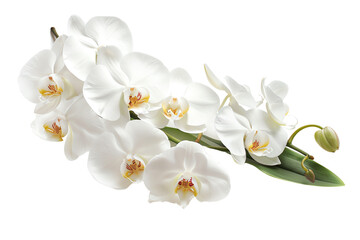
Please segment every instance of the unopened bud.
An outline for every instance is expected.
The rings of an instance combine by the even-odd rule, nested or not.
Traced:
[[[318,144],[325,150],[330,152],[334,152],[339,149],[339,139],[336,133],[332,128],[328,127],[325,127],[321,130],[319,130],[315,132],[315,139]]]
[[[313,183],[315,182],[315,176],[314,172],[310,169],[308,169],[308,171],[304,174],[307,179]]]

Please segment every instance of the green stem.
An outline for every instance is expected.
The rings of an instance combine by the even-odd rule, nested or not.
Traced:
[[[309,156],[310,159],[314,159],[314,157],[303,150],[290,143],[287,143],[286,147],[287,145],[287,147],[292,149],[304,155],[305,156]]]
[[[50,33],[54,41],[56,40],[59,36],[55,28],[56,27],[51,27],[50,29]]]
[[[219,108],[219,110],[223,107],[228,99],[229,99],[230,95],[229,93],[223,100]]]
[[[296,135],[301,131],[306,128],[313,127],[319,128],[320,129],[324,129],[321,126],[313,124],[308,124],[310,125],[306,125],[299,128],[292,134],[288,140],[288,144],[292,144],[292,142]]]

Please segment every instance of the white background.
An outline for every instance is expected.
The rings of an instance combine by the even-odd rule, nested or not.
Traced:
[[[0,59],[1,84],[0,93],[1,102],[0,193],[0,239],[199,239],[359,239],[360,191],[359,127],[360,47],[360,6],[358,1],[220,1],[110,1],[106,0],[92,1],[33,1],[10,1],[1,4],[0,15],[1,52]],[[142,183],[123,191],[114,190],[98,184],[86,170],[86,155],[73,162],[67,161],[63,153],[63,143],[47,143],[33,134],[30,125],[33,118],[33,105],[23,98],[17,86],[17,77],[22,66],[37,52],[50,46],[49,27],[56,26],[59,33],[65,33],[67,21],[72,14],[77,14],[86,21],[94,16],[102,15],[117,16],[128,24],[133,34],[135,50],[155,56],[164,62],[169,68],[185,67],[196,81],[206,82],[202,64],[208,63],[219,76],[229,75],[241,82],[250,85],[257,95],[262,77],[285,81],[291,89],[286,100],[290,107],[291,114],[297,117],[300,125],[312,123],[331,126],[338,131],[341,141],[340,149],[335,155],[321,150],[313,140],[313,130],[305,130],[294,142],[313,154],[319,162],[332,170],[345,181],[346,187],[326,188],[305,186],[271,178],[249,165],[240,166],[224,155],[218,156],[231,175],[232,190],[226,199],[213,203],[200,203],[195,200],[184,210],[179,206],[167,203],[147,203],[148,192]]]

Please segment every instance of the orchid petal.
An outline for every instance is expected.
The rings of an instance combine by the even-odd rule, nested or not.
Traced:
[[[85,29],[86,34],[97,42],[98,46],[107,46],[112,45],[118,47],[120,51],[124,54],[126,54],[132,51],[132,39],[130,31],[127,25],[121,20],[115,17],[94,17],[87,22]]]
[[[227,86],[220,80],[217,77],[207,65],[205,63],[204,67],[206,75],[208,80],[211,84],[211,85],[219,90],[223,90],[224,91],[228,94],[231,94],[231,92]]]
[[[74,37],[69,37],[65,42],[63,56],[65,65],[66,65],[70,72],[74,74],[79,79],[84,81],[88,75],[92,68],[94,68],[96,64],[96,49],[95,49],[84,44]]]
[[[120,59],[122,58],[122,54],[118,48],[114,46],[108,46],[106,47],[101,47],[98,49],[97,58],[97,64],[101,65],[105,65],[112,76],[114,80],[115,80],[120,84],[124,86],[126,86],[129,84],[129,80],[125,73],[121,70],[120,63]]]
[[[199,125],[207,123],[209,118],[213,117],[216,113],[219,107],[219,103],[220,101],[218,96],[213,90],[206,86],[200,83],[191,83],[187,89],[184,97],[188,102],[190,106],[189,110],[186,115],[189,115],[187,120],[190,125]]]
[[[223,143],[230,151],[234,155],[240,157],[246,155],[244,143],[244,137],[246,133],[249,129],[244,126],[235,118],[234,113],[230,107],[223,107],[219,112],[215,120],[215,128],[220,139]],[[239,115],[238,118],[244,118],[243,121],[244,122],[248,121],[245,118]],[[239,158],[234,159],[238,160]]]
[[[170,87],[171,93],[170,95],[174,97],[183,97],[189,84],[193,83],[192,82],[191,76],[183,69],[182,68],[178,68],[173,70],[170,72]]]
[[[70,129],[72,133],[71,137],[66,140],[71,142],[65,145],[65,153],[66,157],[70,160],[75,160],[81,155],[90,150],[90,148],[94,142],[98,137],[104,130],[104,124],[101,118],[95,114],[82,96],[75,101],[69,109],[66,114],[66,118],[68,122]]]
[[[167,96],[169,87],[169,73],[166,67],[157,59],[145,54],[139,53],[131,53],[121,58],[121,67],[124,72],[128,77],[130,81],[129,85],[133,87],[138,87],[136,86],[144,87],[148,89],[150,93],[150,102],[158,102]]]
[[[127,112],[127,104],[123,100],[123,91],[124,87],[114,80],[110,74],[107,70],[105,66],[97,65],[90,73],[84,84],[84,96],[87,101],[91,107],[97,114],[106,119],[113,121],[119,119],[121,115],[125,110],[125,108]],[[126,107],[120,105],[124,105],[125,103]]]
[[[176,127],[177,128],[184,132],[191,133],[201,133],[205,131],[206,130],[206,126],[205,124],[197,125],[191,125],[188,121],[188,114],[185,114],[182,118],[178,120],[174,120],[174,123]]]
[[[143,114],[138,114],[139,118],[154,125],[157,128],[163,128],[167,126],[169,122],[169,119],[166,118],[163,113],[163,109],[161,108],[160,108],[147,112],[149,113]]]
[[[41,138],[48,141],[62,141],[65,136],[67,135],[68,131],[68,124],[64,116],[58,112],[54,111],[46,114],[37,115],[35,119],[32,123],[31,126],[33,130],[33,132]],[[53,123],[54,124],[62,130],[54,134],[50,131],[45,130],[48,128],[48,129],[52,128]]]
[[[205,154],[203,147],[199,146],[195,146],[195,144],[191,144],[191,148],[195,148],[196,149],[193,153],[192,159],[196,159],[196,164],[192,170],[192,173],[201,184],[199,191],[199,194],[195,197],[200,201],[217,201],[227,196],[230,190],[230,180],[228,175],[225,170],[221,168],[219,164],[217,164],[218,161],[210,155]]]
[[[50,50],[41,51],[29,60],[22,69],[20,75],[18,79],[18,83],[21,91],[25,98],[32,102],[36,103],[40,101],[39,97],[40,95],[38,88],[39,83],[40,79],[48,76],[53,73],[53,70],[56,59],[56,55]]]
[[[68,37],[64,35],[60,35],[55,41],[51,49],[54,53],[56,56],[56,61],[54,67],[54,73],[58,73],[64,68],[63,51],[64,44],[67,38]]]
[[[250,156],[257,162],[264,165],[273,166],[281,164],[281,163],[278,157],[274,157],[270,158],[272,157],[262,156],[258,156],[254,154],[250,153]]]
[[[131,185],[131,181],[123,177],[120,171],[122,163],[126,158],[127,154],[118,146],[114,135],[110,133],[105,133],[100,136],[94,145],[89,153],[88,165],[88,169],[92,176],[99,182],[107,186],[114,188],[120,189],[124,189]]]
[[[136,154],[142,157],[146,162],[156,155],[161,153],[165,151],[170,148],[170,144],[166,135],[166,134],[149,123],[143,121],[137,120],[133,120],[126,125],[125,130],[131,137],[129,140],[132,142],[132,150],[131,154]]]
[[[258,103],[254,98],[251,93],[248,87],[246,86],[244,86],[238,83],[233,79],[229,77],[225,77],[225,79],[230,89],[231,89],[232,95],[240,105],[243,105],[250,108],[255,108],[258,104]]]
[[[70,17],[68,23],[68,32],[71,37],[71,35],[80,36],[84,36],[86,35],[85,30],[85,25],[84,21],[78,16],[74,15]]]

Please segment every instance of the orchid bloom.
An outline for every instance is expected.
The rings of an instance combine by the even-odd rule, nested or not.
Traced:
[[[137,113],[145,113],[150,110],[152,105],[160,102],[166,95],[169,86],[168,71],[166,67],[158,60],[148,55],[134,52],[122,57],[120,51],[114,47],[110,47],[106,49],[100,49],[98,53],[98,61],[101,65],[95,66],[88,76],[84,84],[84,96],[94,111],[104,119],[112,121],[118,120],[126,122],[129,121],[129,109]],[[111,50],[111,55],[107,52]]]
[[[32,124],[33,131],[40,137],[45,140],[58,142],[63,140],[66,137],[64,148],[66,157],[70,160],[75,160],[81,155],[90,150],[90,148],[94,141],[104,130],[104,125],[102,119],[95,114],[88,105],[83,97],[78,97],[63,103],[56,110],[46,114],[37,115]]]
[[[223,144],[229,149],[235,161],[241,164],[245,163],[246,159],[246,150],[255,161],[265,165],[277,165],[281,163],[278,157],[284,150],[287,142],[287,132],[270,118],[267,113],[259,109],[253,109],[246,111],[241,115],[233,111],[231,107],[227,106],[220,110],[215,120],[215,127],[218,135]]]
[[[213,157],[206,154],[203,147],[196,142],[182,141],[176,146],[154,157],[147,165],[144,175],[144,182],[150,193],[149,202],[160,201],[166,201],[178,204],[185,208],[194,197],[201,201],[215,201],[225,198],[230,189],[230,182],[229,177]]]
[[[292,122],[288,122],[284,121],[289,111],[288,105],[283,101],[286,96],[288,92],[288,87],[286,83],[279,81],[273,81],[266,85],[265,83],[265,79],[262,79],[261,84],[261,90],[264,97],[266,101],[266,108],[269,115],[274,121],[280,125],[287,126],[291,128],[295,127],[297,120],[293,118]]]
[[[217,94],[207,86],[199,83],[193,82],[189,74],[184,69],[178,68],[170,72],[170,94],[162,100],[157,109],[145,114],[140,114],[139,116],[142,120],[149,121],[159,128],[175,125],[175,127],[185,132],[192,133],[199,133],[205,131],[207,122],[214,117],[219,106],[219,99]]]
[[[113,134],[109,132],[100,136],[89,153],[88,168],[93,177],[98,181],[103,184],[113,188],[122,189],[126,188],[134,182],[141,182],[145,170],[146,171],[149,160],[155,156],[170,148],[170,144],[165,134],[160,130],[148,123],[139,120],[135,120],[127,123],[124,129],[118,129],[118,131]]]
[[[91,19],[85,24],[82,19],[77,16],[71,16],[68,23],[68,31],[70,36],[65,43],[64,50],[64,62],[70,71],[81,80],[85,80],[88,74],[95,65],[99,63],[97,61],[98,55],[98,51],[103,48],[105,49],[109,48],[118,48],[124,55],[132,51],[132,39],[130,31],[126,23],[115,17],[95,17]],[[104,51],[110,54],[111,54],[111,51]]]
[[[82,90],[82,85],[81,81],[71,74],[64,65],[62,55],[64,42],[67,37],[65,36],[60,36],[55,42],[51,49],[41,51],[29,60],[22,69],[18,81],[19,86],[22,93],[28,100],[36,104],[34,112],[38,114],[44,114],[56,109],[62,100],[67,99],[79,94]]]
[[[250,89],[248,86],[239,84],[239,83],[230,77],[227,76],[224,78],[225,82],[222,82],[212,71],[206,64],[204,66],[205,72],[209,82],[213,85],[212,86],[219,90],[224,91],[226,92],[228,97],[230,97],[230,101],[231,105],[236,104],[241,106],[245,106],[249,108],[255,108],[261,104],[263,100],[255,100],[255,99],[251,93]]]

